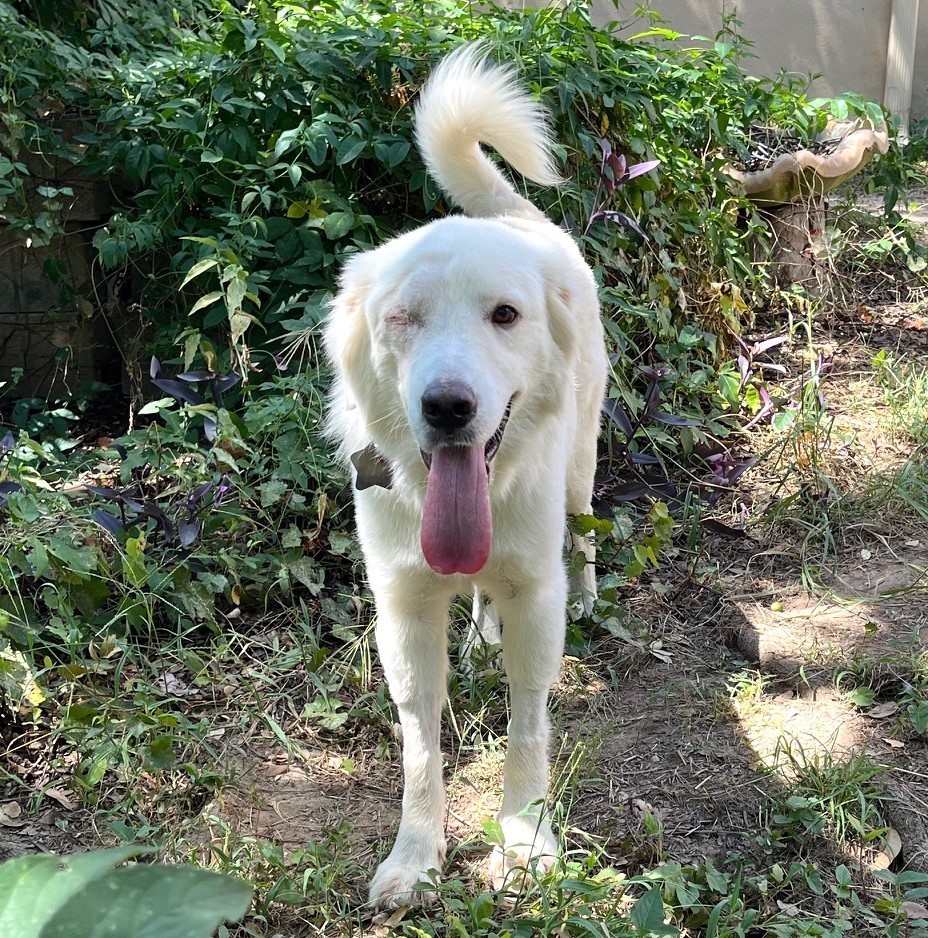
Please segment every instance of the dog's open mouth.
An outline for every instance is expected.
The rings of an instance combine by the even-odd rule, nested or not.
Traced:
[[[501,442],[512,411],[513,399],[510,399],[498,428],[486,443],[484,447],[484,453],[486,469],[489,474],[490,464],[498,450]],[[431,469],[432,459],[432,454],[420,449],[420,454],[427,469]]]
[[[512,410],[512,399],[510,399],[502,419],[496,431],[485,445],[485,458],[487,470],[489,473],[489,465],[496,454],[499,448],[507,424]]]
[[[486,565],[492,545],[492,525],[489,494],[489,477],[490,463],[498,451],[511,413],[512,405],[511,399],[498,428],[485,444],[443,446],[422,455],[429,472],[423,511],[421,546],[426,560],[432,569],[442,574],[476,574]]]

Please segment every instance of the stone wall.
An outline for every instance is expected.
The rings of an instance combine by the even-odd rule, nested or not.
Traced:
[[[42,203],[37,191],[40,187],[71,188],[73,196],[61,195],[63,232],[52,237],[48,246],[37,246],[24,239],[22,233],[0,224],[0,382],[12,383],[18,371],[22,376],[13,388],[0,391],[7,398],[32,397],[53,398],[67,395],[86,382],[97,381],[116,386],[121,384],[122,365],[106,317],[106,292],[92,242],[94,232],[110,215],[109,191],[103,181],[92,181],[72,164],[38,155],[19,153],[16,158],[25,163],[30,173],[25,193],[34,209]]]

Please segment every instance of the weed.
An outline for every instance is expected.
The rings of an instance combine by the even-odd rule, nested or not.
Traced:
[[[888,870],[882,870],[875,873],[876,877],[888,884],[892,892],[890,896],[878,899],[874,902],[874,911],[890,916],[890,938],[921,938],[928,933],[928,909],[924,901],[928,896],[928,875],[912,870],[895,873]]]
[[[885,833],[879,806],[883,796],[874,782],[887,768],[876,764],[863,752],[839,758],[827,750],[808,753],[797,742],[781,740],[775,754],[775,762],[791,793],[775,806],[772,815],[775,834],[806,842],[811,835],[828,835],[842,844],[866,844]]]
[[[739,709],[746,707],[754,707],[762,700],[770,678],[758,671],[745,670],[733,675],[729,680],[728,686],[730,698]]]
[[[867,710],[875,706],[887,716],[896,715],[898,732],[904,735],[912,733],[917,737],[928,738],[928,654],[919,650],[917,636],[913,634],[911,648],[899,651],[875,664],[867,663],[855,669],[842,671],[834,679],[839,689],[847,678],[856,685],[846,693],[848,698],[856,707]]]
[[[922,369],[899,360],[882,349],[874,356],[873,365],[875,374],[893,414],[893,430],[907,437],[920,446],[928,444],[928,424],[924,418],[928,410],[928,369]]]
[[[871,474],[867,479],[862,491],[845,499],[844,504],[847,514],[867,515],[898,523],[903,530],[911,530],[916,537],[924,528],[924,523],[928,521],[928,445],[920,445],[911,455],[897,464],[888,466]]]

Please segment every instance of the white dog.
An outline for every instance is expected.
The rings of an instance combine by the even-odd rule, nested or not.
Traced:
[[[416,113],[417,143],[429,169],[445,193],[469,215],[440,219],[350,260],[325,328],[325,345],[337,376],[330,403],[330,426],[355,468],[357,523],[377,612],[376,641],[402,727],[404,782],[401,819],[395,845],[374,875],[369,893],[374,906],[402,905],[422,897],[412,888],[442,866],[446,851],[440,721],[446,694],[448,609],[453,596],[475,590],[475,610],[485,636],[498,640],[501,618],[503,659],[510,686],[511,710],[500,821],[505,841],[491,856],[491,875],[499,886],[520,870],[551,867],[558,849],[543,809],[548,783],[548,693],[560,669],[569,586],[562,554],[566,513],[590,513],[599,419],[607,366],[595,281],[572,239],[517,192],[479,147],[487,143],[523,175],[541,184],[557,184],[545,114],[520,87],[509,70],[488,65],[481,47],[464,46],[441,62],[423,90]],[[575,584],[588,607],[596,593],[592,544],[575,536],[572,548],[588,560]],[[481,593],[491,598],[493,614],[482,615]]]

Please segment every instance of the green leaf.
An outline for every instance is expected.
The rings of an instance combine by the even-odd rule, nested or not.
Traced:
[[[226,296],[227,304],[230,313],[235,313],[241,311],[242,304],[247,292],[247,282],[245,278],[241,276],[237,276],[228,283]]]
[[[630,919],[644,936],[650,932],[663,931],[664,927],[664,909],[660,890],[653,886],[636,901],[630,912]]]
[[[47,938],[42,933],[45,926],[60,908],[66,905],[71,898],[103,875],[114,865],[136,856],[152,851],[136,846],[118,848],[81,854],[71,857],[59,857],[45,854],[23,857],[0,864],[0,935],[21,938]]]
[[[718,387],[720,393],[733,410],[737,410],[739,403],[739,384],[736,378],[728,374],[723,373],[718,375]]]
[[[66,569],[79,573],[91,573],[97,568],[97,558],[91,547],[76,548],[58,536],[54,536],[48,543],[48,552],[64,564]]]
[[[871,688],[865,687],[860,687],[848,692],[847,697],[850,702],[860,708],[870,707],[874,702],[876,697],[875,693]]]
[[[260,40],[263,45],[271,51],[281,64],[286,63],[286,54],[282,47],[266,36],[262,36]]]
[[[190,281],[206,271],[216,267],[218,262],[213,258],[206,258],[195,263],[188,272],[181,283],[181,287],[185,286]]]
[[[157,414],[166,409],[172,409],[176,402],[170,397],[166,397],[146,403],[139,411],[139,415],[146,415]]]
[[[286,218],[303,218],[309,213],[309,204],[304,200],[300,200],[289,205],[286,214]]]
[[[614,525],[612,519],[601,519],[591,514],[580,514],[571,516],[568,520],[568,526],[570,531],[575,534],[584,535],[594,532],[600,534],[606,535],[612,532]]]
[[[302,557],[287,565],[288,573],[309,590],[312,595],[317,595],[321,592],[323,576],[322,571],[310,557]]]
[[[204,308],[211,305],[224,297],[222,291],[216,291],[202,297],[198,300],[196,302],[190,310],[188,315],[192,315]]]
[[[323,228],[327,236],[332,239],[336,239],[342,237],[350,231],[354,224],[354,214],[350,212],[334,212],[326,216],[323,222]]]
[[[367,141],[362,138],[349,137],[341,141],[338,149],[338,153],[336,161],[337,165],[343,165],[352,161],[360,155],[367,145]]]
[[[410,150],[411,146],[408,141],[399,141],[391,146],[387,158],[387,164],[389,168],[394,168],[400,164],[406,157]]]
[[[275,144],[273,155],[275,160],[279,159],[281,156],[295,145],[305,130],[305,122],[301,121],[297,127],[282,132],[278,137]]]
[[[918,733],[922,735],[928,733],[928,701],[919,701],[921,702],[910,704],[907,708],[907,713],[914,729]]]
[[[727,907],[729,901],[727,898],[720,901],[713,909],[706,924],[705,938],[718,938],[719,934],[718,927],[722,913]]]
[[[329,532],[328,538],[330,547],[333,553],[344,556],[350,554],[355,548],[357,543],[355,538],[351,535],[335,530]]]
[[[83,890],[64,906],[59,911],[38,934],[38,938],[163,938],[209,938],[223,921],[236,921],[246,913],[251,901],[251,888],[241,881],[212,872],[193,868],[160,866],[136,866],[110,872],[95,882],[92,890]]]
[[[928,259],[921,254],[909,253],[906,257],[906,262],[909,270],[915,273],[921,273],[928,265]]]
[[[285,482],[278,480],[273,480],[259,485],[260,505],[265,508],[273,506],[282,499],[287,492],[289,487]]]
[[[170,768],[176,763],[176,758],[171,737],[161,736],[152,740],[148,748],[146,763],[146,767],[151,770],[165,770]]]

